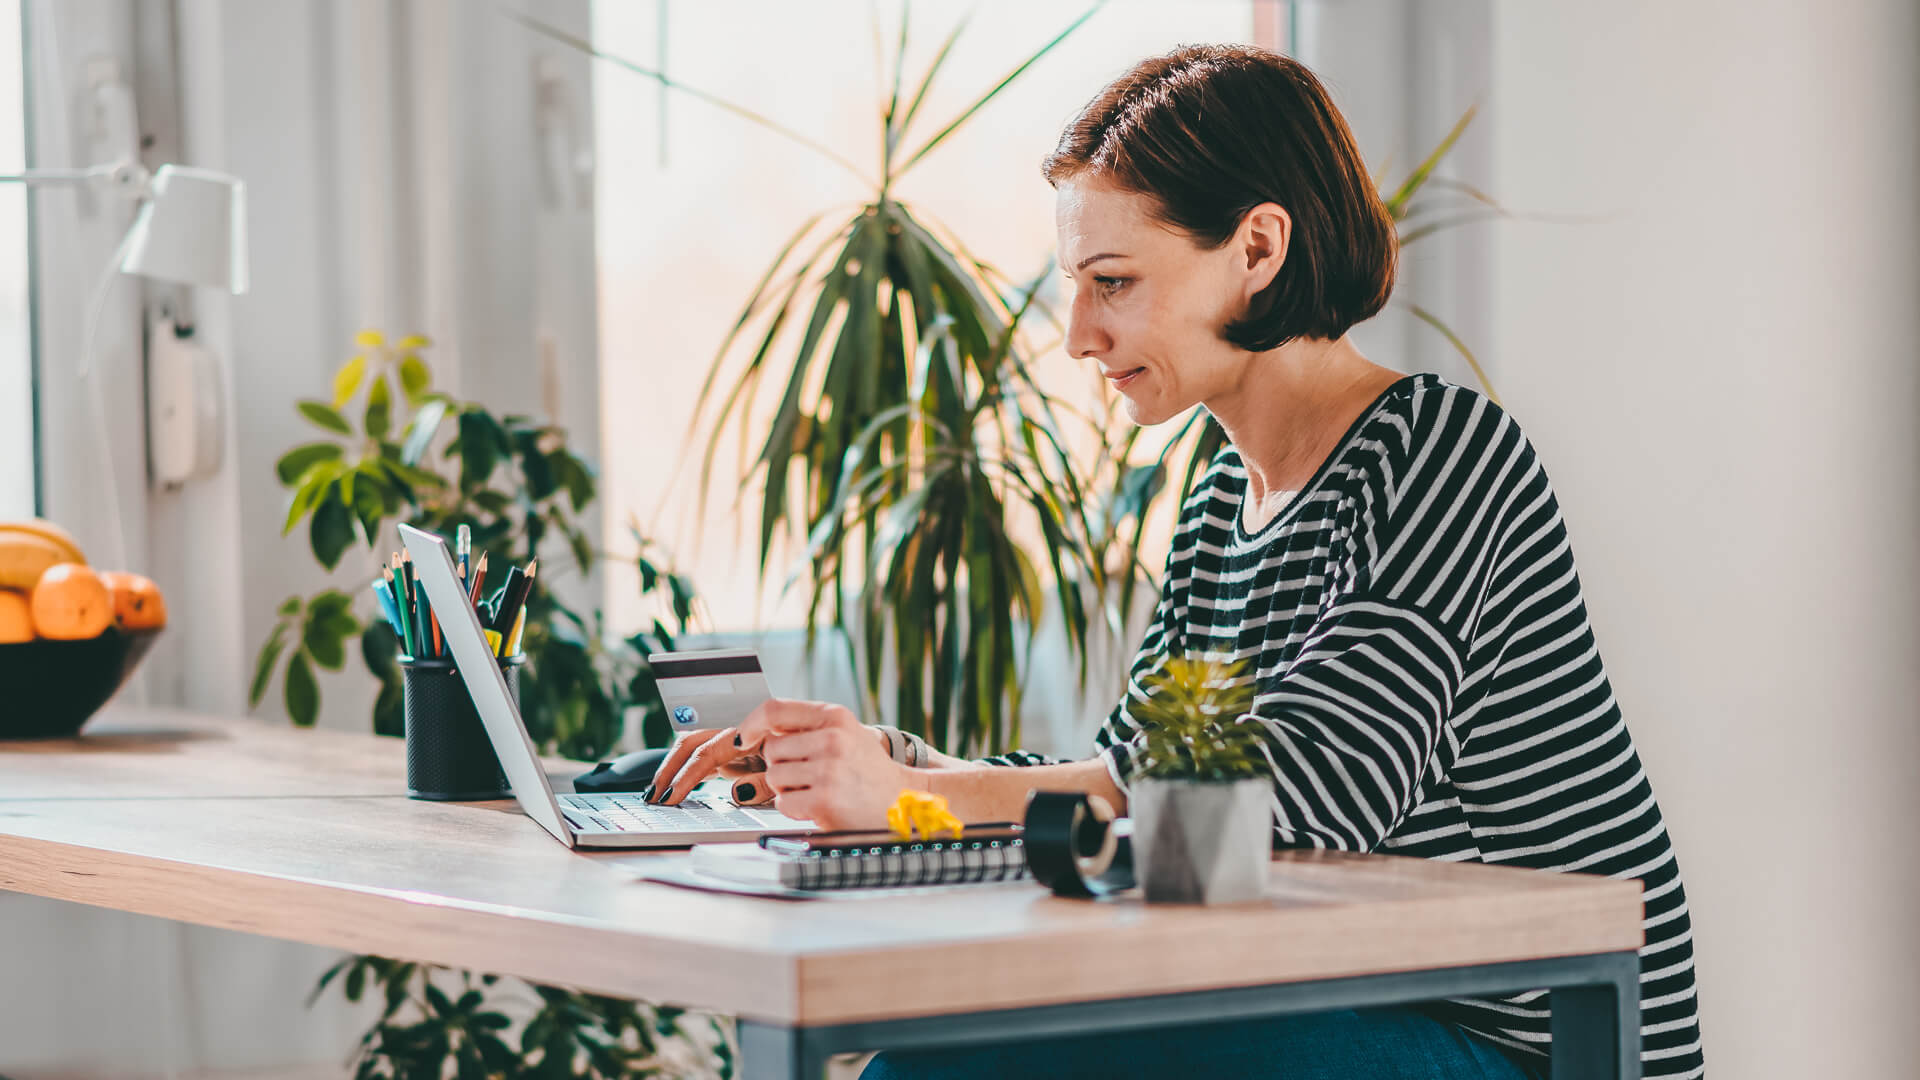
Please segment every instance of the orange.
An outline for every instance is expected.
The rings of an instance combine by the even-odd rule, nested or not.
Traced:
[[[96,637],[107,629],[113,618],[112,598],[108,588],[97,573],[82,564],[60,563],[48,568],[40,577],[31,594],[30,605],[33,622],[40,637],[57,640],[78,640]]]
[[[109,571],[99,575],[110,591],[114,624],[125,630],[156,629],[165,626],[167,615],[163,594],[155,583],[142,575],[120,571]]]
[[[0,644],[22,643],[33,640],[35,635],[27,594],[19,590],[0,589]]]

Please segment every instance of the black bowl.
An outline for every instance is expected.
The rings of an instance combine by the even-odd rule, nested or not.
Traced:
[[[86,721],[120,689],[161,632],[160,628],[130,631],[110,628],[95,638],[73,641],[40,640],[0,645],[0,739],[65,737],[77,733]]]

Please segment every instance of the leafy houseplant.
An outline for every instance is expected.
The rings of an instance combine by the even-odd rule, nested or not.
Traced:
[[[298,411],[322,436],[289,450],[275,466],[292,499],[285,532],[306,524],[308,544],[321,565],[334,570],[359,542],[375,550],[390,518],[448,535],[464,523],[491,560],[524,564],[547,542],[563,542],[582,574],[601,556],[576,521],[597,495],[594,470],[566,446],[564,432],[520,416],[497,417],[478,404],[459,402],[432,388],[425,338],[414,334],[392,343],[371,329],[356,336],[357,353],[336,372],[330,400],[300,401]],[[688,1074],[694,1064],[662,1065],[662,1053],[695,1045],[722,1077],[730,1071],[727,1027],[718,1019],[571,991],[370,956],[348,956],[321,978],[315,996],[339,975],[348,999],[358,1001],[371,984],[386,1007],[357,1052],[357,1078],[440,1078],[450,1062],[459,1077],[605,1078]],[[663,743],[671,734],[644,655],[673,645],[690,620],[695,599],[690,582],[665,567],[646,538],[630,527],[643,593],[661,599],[668,617],[618,643],[605,643],[599,611],[583,617],[543,588],[531,594],[522,644],[530,660],[522,682],[522,712],[541,749],[577,758],[600,758],[615,745],[624,708],[640,706],[648,742]],[[257,659],[249,700],[257,706],[284,659],[284,704],[296,724],[312,725],[321,701],[314,669],[341,670],[351,638],[382,687],[372,711],[375,732],[399,736],[403,723],[397,640],[385,620],[371,612],[371,595],[328,588],[310,597],[288,597]],[[520,1034],[517,1052],[504,1041],[511,1022],[500,1010],[518,986],[540,1002]]]
[[[589,572],[600,554],[576,519],[596,499],[597,479],[591,466],[567,447],[563,431],[514,414],[499,418],[478,403],[463,403],[433,389],[424,354],[430,342],[415,334],[389,345],[385,336],[369,329],[356,336],[357,353],[334,375],[332,399],[300,401],[298,411],[321,437],[290,449],[275,465],[280,480],[292,493],[284,533],[304,525],[316,561],[332,571],[359,541],[369,550],[368,581],[377,573],[379,542],[388,519],[445,534],[470,525],[476,551],[487,550],[494,565],[525,564],[549,541],[563,542],[580,574]],[[578,759],[602,756],[615,745],[624,706],[642,707],[647,733],[664,742],[668,725],[643,658],[648,651],[667,649],[691,617],[695,597],[689,581],[660,564],[649,541],[631,528],[643,593],[663,599],[676,627],[660,620],[616,646],[604,644],[599,614],[582,615],[542,588],[531,595],[523,649],[530,659],[521,697],[531,735],[538,745]],[[278,620],[257,657],[249,702],[258,705],[284,659],[284,704],[296,725],[312,725],[319,711],[320,695],[314,667],[337,671],[344,667],[348,641],[357,636],[361,656],[383,686],[373,708],[373,728],[381,734],[403,734],[397,641],[388,624],[374,613],[371,593],[326,589],[309,598],[290,597],[278,608]]]
[[[736,1051],[731,1023],[669,1007],[655,1008],[607,997],[374,956],[345,958],[323,974],[313,992],[313,1000],[338,978],[348,1000],[358,1003],[370,988],[377,988],[382,1010],[379,1020],[362,1038],[353,1056],[354,1080],[441,1080],[450,1073],[461,1080],[622,1080],[644,1077],[730,1076]],[[515,1039],[509,1033],[515,1022],[499,1009],[503,998],[517,997],[531,1011]],[[683,1025],[690,1019],[700,1019],[698,1038]]]
[[[1136,773],[1129,803],[1134,824],[1133,859],[1145,899],[1151,902],[1228,903],[1257,899],[1263,894],[1271,848],[1271,782],[1266,778],[1261,728],[1244,717],[1255,696],[1244,666],[1214,659],[1173,656],[1145,680],[1146,698],[1133,710],[1142,727],[1141,743],[1135,750]]]

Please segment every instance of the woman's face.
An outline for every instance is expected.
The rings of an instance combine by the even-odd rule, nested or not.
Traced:
[[[1270,282],[1284,257],[1289,220],[1279,208],[1268,203],[1248,214],[1235,237],[1218,249],[1206,250],[1187,235],[1154,219],[1152,199],[1094,179],[1070,179],[1057,184],[1056,218],[1060,267],[1075,285],[1066,344],[1072,357],[1091,359],[1127,403],[1128,416],[1141,426],[1160,423],[1196,405],[1234,393],[1253,355],[1226,342],[1220,331],[1247,309],[1248,301]]]

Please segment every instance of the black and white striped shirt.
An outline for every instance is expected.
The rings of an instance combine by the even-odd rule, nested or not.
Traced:
[[[1557,501],[1533,448],[1511,416],[1484,395],[1428,373],[1399,379],[1357,419],[1308,485],[1272,521],[1249,533],[1241,516],[1248,476],[1235,450],[1225,447],[1182,509],[1156,615],[1132,667],[1129,689],[1095,739],[1118,785],[1128,787],[1142,680],[1170,653],[1247,660],[1260,688],[1249,721],[1261,724],[1273,775],[1276,846],[1371,851],[1642,879],[1646,911],[1641,966],[1643,1072],[1648,1076],[1698,1076],[1702,1071],[1688,910],[1667,832],[1601,663]],[[1495,1000],[1458,1000],[1430,1006],[1436,1014],[1506,1046],[1544,1054],[1550,1035],[1544,991]],[[1038,755],[1014,754],[998,763],[1035,764]]]

